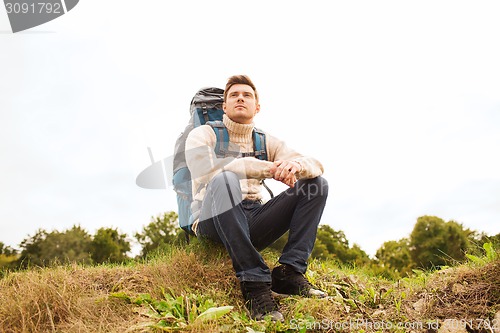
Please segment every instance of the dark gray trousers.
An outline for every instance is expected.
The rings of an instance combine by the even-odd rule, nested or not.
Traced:
[[[293,266],[297,271],[305,273],[307,266],[307,261],[311,254],[315,242],[318,226],[325,206],[328,193],[328,182],[322,177],[300,180],[295,184],[294,188],[290,188],[263,204],[253,201],[241,201],[242,195],[238,176],[232,172],[225,171],[214,177],[207,187],[206,195],[202,204],[197,233],[198,237],[222,243],[230,255],[235,272],[240,281],[254,281],[267,282],[271,281],[270,271],[259,252],[270,245],[289,230],[288,240],[279,259],[279,263]]]

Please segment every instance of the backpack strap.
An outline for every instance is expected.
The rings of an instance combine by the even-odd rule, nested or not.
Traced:
[[[202,114],[204,118],[205,123],[209,121],[209,119],[207,105],[206,103],[202,103]]]
[[[254,128],[253,132],[254,150],[254,156],[259,159],[262,160],[268,160],[267,152],[266,137],[265,133],[261,130],[257,128]],[[264,180],[265,179],[262,179],[261,183],[266,189],[270,195],[271,198],[274,198],[274,195],[272,191],[267,185]]]
[[[229,134],[227,129],[222,121],[215,120],[217,121],[209,121],[205,123],[211,126],[216,136],[216,144],[214,149],[215,153],[218,158],[222,158],[226,156],[229,152]]]
[[[268,160],[267,152],[266,139],[265,133],[261,130],[260,129],[254,128],[253,132],[254,152],[254,156],[259,159],[262,160]]]

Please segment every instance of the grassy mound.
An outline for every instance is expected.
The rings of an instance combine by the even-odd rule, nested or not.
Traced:
[[[245,311],[237,280],[234,276],[230,260],[221,247],[209,247],[195,244],[186,248],[176,248],[143,262],[132,262],[123,265],[90,267],[77,265],[39,269],[9,273],[0,280],[0,332],[153,332],[177,330],[188,331],[238,331],[242,332],[271,331],[431,332],[436,331],[445,319],[492,321],[500,308],[500,260],[495,260],[479,265],[463,265],[434,272],[417,272],[414,276],[397,281],[384,280],[361,268],[340,267],[333,262],[312,261],[307,277],[315,284],[326,290],[332,296],[325,299],[308,299],[293,297],[279,299],[286,323],[257,322],[250,320]],[[267,251],[264,256],[271,267],[277,263],[277,256]],[[479,327],[468,326],[469,332],[480,332]]]
[[[466,266],[462,266],[439,271],[432,275],[424,288],[416,296],[421,305],[421,315],[443,319],[449,318],[470,320],[480,318],[485,318],[490,316],[500,303],[500,261],[494,261],[481,267],[473,268]]]

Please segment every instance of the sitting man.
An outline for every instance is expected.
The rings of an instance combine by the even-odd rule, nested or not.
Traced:
[[[307,261],[314,247],[318,227],[326,202],[328,191],[328,183],[322,176],[323,165],[314,158],[304,156],[291,149],[282,141],[266,133],[267,160],[261,160],[249,155],[254,151],[253,136],[254,125],[253,121],[260,108],[257,90],[248,76],[238,75],[229,78],[224,92],[223,123],[228,130],[230,147],[242,153],[238,156],[217,157],[215,153],[216,135],[210,125],[203,125],[196,128],[190,133],[186,142],[186,160],[193,179],[193,213],[196,217],[192,227],[197,237],[222,243],[230,256],[236,275],[239,280],[245,303],[253,319],[259,320],[268,315],[275,321],[283,321],[283,316],[272,296],[271,291],[281,294],[301,295],[307,297],[325,297],[326,293],[312,286],[304,275],[307,268]],[[259,251],[269,246],[288,231],[290,235],[279,259],[280,265],[271,271],[264,261]],[[273,178],[290,187],[264,204],[261,199],[262,179]]]

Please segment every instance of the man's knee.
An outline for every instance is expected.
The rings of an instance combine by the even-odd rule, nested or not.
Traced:
[[[311,179],[303,180],[298,189],[299,193],[306,196],[310,199],[314,197],[327,197],[328,193],[329,186],[327,180],[320,176]]]
[[[232,186],[236,185],[239,186],[239,178],[234,172],[228,171],[223,171],[212,178],[211,182],[211,186],[214,188],[221,188],[225,190],[227,190],[227,185]]]
[[[211,201],[210,206],[215,205],[217,215],[227,211],[238,205],[242,200],[242,196],[239,178],[234,172],[224,171],[213,177],[207,189],[207,195]],[[205,196],[204,205],[207,198]]]
[[[319,194],[322,196],[327,196],[329,187],[327,180],[321,176],[320,176],[313,179],[315,183],[319,190]]]

